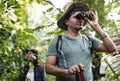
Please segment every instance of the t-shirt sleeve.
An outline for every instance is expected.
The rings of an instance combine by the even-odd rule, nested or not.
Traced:
[[[96,51],[98,47],[98,46],[102,41],[97,38],[93,37],[90,37],[91,41],[92,39],[93,47]]]
[[[56,46],[57,42],[57,37],[56,37],[52,39],[48,47],[48,51],[47,56],[56,56],[57,54]]]

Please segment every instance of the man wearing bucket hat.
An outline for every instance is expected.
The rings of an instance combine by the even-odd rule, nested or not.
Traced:
[[[45,70],[46,68],[46,73],[51,74],[56,76],[56,81],[76,81],[76,79],[75,75],[80,72],[83,72],[83,75],[84,81],[93,81],[92,68],[92,61],[91,50],[89,44],[91,40],[92,44],[92,49],[97,51],[108,52],[114,52],[116,49],[116,47],[112,40],[109,37],[102,29],[98,23],[98,17],[96,12],[94,15],[94,13],[90,11],[87,5],[81,2],[76,2],[71,4],[63,15],[58,21],[57,23],[58,27],[62,29],[67,31],[65,35],[64,33],[62,36],[62,46],[60,52],[62,53],[59,56],[56,48],[56,44],[58,39],[58,36],[53,39],[50,43],[48,50],[48,54],[46,59]],[[100,36],[102,41],[94,37],[87,37],[87,36],[80,33],[80,31],[86,24],[87,22],[95,32]],[[66,63],[66,67],[65,65]]]

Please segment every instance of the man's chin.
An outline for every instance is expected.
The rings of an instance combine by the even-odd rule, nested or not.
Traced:
[[[82,27],[78,28],[75,28],[75,30],[79,30],[78,31],[84,28]]]

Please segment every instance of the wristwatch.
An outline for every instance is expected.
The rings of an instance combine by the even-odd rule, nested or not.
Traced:
[[[105,32],[103,36],[101,38],[103,41],[107,36],[108,38],[108,34]]]

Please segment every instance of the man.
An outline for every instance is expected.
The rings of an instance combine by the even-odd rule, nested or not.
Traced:
[[[95,13],[91,12],[86,4],[80,2],[76,2],[72,4],[71,4],[63,15],[58,21],[57,23],[58,27],[62,29],[67,31],[66,33],[62,35],[62,39],[63,41],[62,45],[62,49],[61,49],[66,59],[66,61],[67,67],[64,67],[64,60],[62,56],[57,57],[57,51],[56,47],[57,39],[59,37],[55,37],[51,42],[48,49],[48,54],[46,59],[45,70],[46,68],[46,73],[51,74],[56,76],[56,81],[76,81],[75,74],[80,72],[83,71],[84,81],[93,81],[92,68],[91,69],[92,64],[92,60],[91,53],[89,47],[89,41],[87,40],[87,36],[81,34],[80,31],[86,24],[87,22],[95,32],[100,36],[102,41],[98,40],[98,39],[93,37],[89,37],[93,44],[92,47],[95,50],[103,52],[111,52],[111,53],[115,51],[116,49],[116,47],[112,40],[106,34],[102,29],[99,24],[98,22],[98,18],[97,13],[93,14]],[[81,15],[84,14],[84,13],[86,14],[82,16]],[[77,14],[82,14],[80,15]]]

